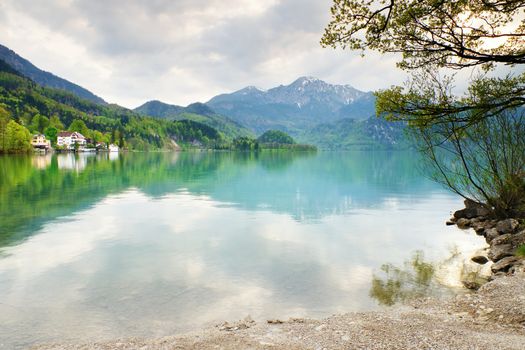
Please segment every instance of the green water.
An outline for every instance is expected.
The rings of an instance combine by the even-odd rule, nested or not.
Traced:
[[[19,156],[0,156],[0,348],[8,349],[52,341],[87,341],[126,337],[150,337],[161,336],[251,315],[255,319],[298,317],[321,317],[340,312],[368,310],[378,308],[385,290],[377,290],[377,276],[383,264],[401,264],[418,252],[433,261],[446,258],[453,246],[462,247],[480,245],[475,237],[443,224],[452,210],[461,207],[461,200],[419,174],[417,157],[414,153],[360,152],[306,154],[278,153],[202,153],[185,153]]]

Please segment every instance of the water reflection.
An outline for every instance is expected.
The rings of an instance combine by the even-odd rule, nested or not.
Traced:
[[[0,157],[0,221],[0,245],[0,342],[11,349],[49,340],[84,341],[131,336],[144,337],[162,336],[227,319],[240,319],[249,314],[258,320],[295,316],[322,317],[333,313],[374,309],[378,302],[369,296],[375,269],[389,260],[396,267],[408,257],[406,252],[422,250],[429,259],[437,261],[447,256],[449,242],[454,241],[460,247],[477,245],[476,237],[442,225],[452,207],[460,205],[460,200],[443,192],[415,173],[412,155],[400,153],[322,153],[315,155],[212,153],[122,154],[113,162],[105,155],[83,157],[81,171],[60,169],[56,155],[45,169],[37,169],[30,157]],[[388,294],[388,278],[380,287],[377,294]],[[416,275],[413,280],[423,282],[426,274]],[[416,266],[425,266],[422,256]]]
[[[0,178],[0,246],[13,243],[38,231],[45,222],[89,207],[108,195],[118,193],[130,188],[137,188],[151,197],[161,197],[183,190],[198,194],[206,194],[219,201],[251,210],[263,208],[290,215],[298,221],[319,219],[327,215],[343,214],[357,208],[386,205],[395,206],[398,196],[409,196],[424,190],[433,191],[437,188],[414,173],[414,156],[401,153],[361,152],[344,154],[324,153],[317,155],[284,152],[255,154],[251,153],[202,153],[111,154],[65,154],[28,157],[0,157],[0,167],[2,174]]]
[[[375,299],[382,305],[392,306],[397,303],[429,295],[432,288],[436,288],[434,277],[435,272],[435,268],[432,263],[424,262],[424,253],[418,250],[410,260],[404,263],[403,267],[397,267],[391,264],[385,264],[380,267],[385,277],[373,276],[370,296]]]

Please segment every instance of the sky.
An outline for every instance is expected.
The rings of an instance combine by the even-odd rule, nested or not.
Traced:
[[[313,76],[334,84],[349,84],[360,90],[368,91],[402,83],[407,75],[395,67],[396,57],[368,53],[364,59],[359,53],[320,47],[319,41],[330,18],[331,0],[110,0],[105,1],[89,0],[1,0],[0,5],[0,42],[37,66],[84,87],[108,101],[132,108],[152,99],[182,105],[198,101],[205,102],[217,94],[234,91],[251,85],[266,89],[291,82],[301,76]]]

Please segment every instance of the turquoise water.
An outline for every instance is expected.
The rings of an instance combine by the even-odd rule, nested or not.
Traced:
[[[480,244],[475,236],[443,225],[452,210],[461,207],[461,200],[427,179],[419,173],[417,155],[409,152],[356,152],[307,154],[273,153],[172,153],[0,157],[0,348],[8,349],[52,341],[87,341],[126,337],[157,337],[251,315],[255,319],[328,316],[335,313],[377,309],[381,300],[371,296],[372,281],[384,263],[402,264],[419,251],[432,262],[447,258],[454,247],[473,247]]]

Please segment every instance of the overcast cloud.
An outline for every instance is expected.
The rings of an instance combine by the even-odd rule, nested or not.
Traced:
[[[90,0],[1,0],[0,5],[0,43],[12,49],[42,69],[52,72],[84,87],[105,99],[132,108],[152,99],[183,105],[197,101],[205,101],[217,94],[237,90],[249,85],[265,88],[288,83],[303,75],[315,76],[331,83],[350,84],[361,90],[373,90],[404,82],[406,74],[395,68],[395,57],[368,53],[366,58],[361,58],[358,53],[320,48],[319,41],[329,17],[330,0],[110,0],[106,1]]]

